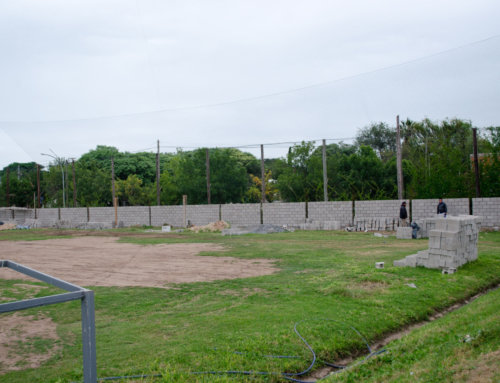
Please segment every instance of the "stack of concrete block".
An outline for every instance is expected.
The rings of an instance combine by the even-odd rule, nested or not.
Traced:
[[[398,227],[396,233],[396,238],[399,239],[412,239],[412,235],[413,229],[410,227]]]
[[[417,253],[409,256],[401,260],[394,261],[394,266],[409,266],[413,267],[420,266],[439,269],[457,268],[466,263],[477,259],[477,244],[481,221],[480,217],[474,216],[464,216],[452,217],[448,216],[447,218],[441,217],[433,219],[435,225],[434,229],[429,231],[429,249]]]
[[[417,232],[417,238],[429,238],[429,235],[430,231],[434,230],[436,226],[436,220],[438,217],[436,214],[436,218],[418,219],[413,221],[419,226],[419,230]]]
[[[358,217],[360,218],[354,218],[354,223],[355,231],[391,231],[395,230],[399,226],[401,226],[401,222],[397,219],[392,217],[382,217],[364,218]]]

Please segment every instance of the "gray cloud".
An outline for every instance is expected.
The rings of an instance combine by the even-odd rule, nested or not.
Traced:
[[[500,6],[496,1],[368,1],[257,1],[251,2],[217,1],[105,1],[31,1],[25,0],[0,4],[0,138],[0,168],[13,161],[47,161],[38,154],[52,147],[60,155],[76,157],[99,144],[115,145],[123,150],[133,150],[154,146],[156,139],[170,146],[221,146],[355,136],[356,129],[375,121],[393,123],[396,114],[415,119],[465,118],[480,126],[498,125],[500,38],[471,45],[466,44],[500,34],[497,22]],[[304,87],[318,82],[324,85],[276,96],[201,108],[188,108],[197,105],[211,105]],[[463,47],[435,56],[431,55],[455,47]],[[101,117],[123,115],[116,118]]]

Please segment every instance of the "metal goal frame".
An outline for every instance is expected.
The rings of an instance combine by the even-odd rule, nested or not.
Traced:
[[[83,357],[83,367],[84,383],[97,383],[96,360],[95,316],[94,292],[92,291],[51,276],[9,260],[0,260],[0,268],[5,267],[21,273],[67,291],[66,293],[24,300],[0,304],[0,313],[4,313],[76,300],[81,300],[82,341]]]

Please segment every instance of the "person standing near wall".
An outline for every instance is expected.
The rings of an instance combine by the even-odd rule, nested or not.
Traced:
[[[400,208],[400,213],[401,225],[406,227],[407,226],[407,222],[408,214],[406,208],[406,203],[407,202],[403,201]]]
[[[444,217],[446,217],[447,213],[447,207],[446,203],[444,203],[442,198],[439,198],[439,202],[437,206],[437,214],[444,214]]]

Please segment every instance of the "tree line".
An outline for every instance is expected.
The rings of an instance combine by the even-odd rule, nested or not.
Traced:
[[[156,172],[156,154],[147,152],[134,153],[124,152],[109,146],[98,146],[73,162],[57,159],[46,168],[40,167],[39,175],[42,206],[48,207],[77,206],[112,206],[112,158],[114,163],[115,191],[121,205],[155,205],[157,201]],[[405,198],[455,198],[475,196],[472,132],[473,127],[470,122],[457,119],[443,121],[438,123],[425,119],[419,122],[408,120],[401,122],[401,140]],[[261,201],[262,174],[260,160],[253,155],[234,148],[201,149],[159,154],[160,174],[160,204],[175,205],[182,203],[182,196],[187,195],[189,204],[204,204],[208,201],[206,160],[208,151],[210,170],[210,203],[249,203]],[[335,143],[326,145],[327,191],[329,200],[396,199],[398,195],[396,168],[396,129],[384,123],[375,123],[359,130],[353,143]],[[277,200],[291,202],[323,200],[323,176],[322,147],[315,146],[313,142],[303,142],[290,147],[285,157],[265,160],[265,195],[268,202]],[[0,206],[34,207],[37,202],[37,163],[11,163],[0,172]],[[480,186],[482,197],[500,197],[500,126],[481,129],[478,139]]]

